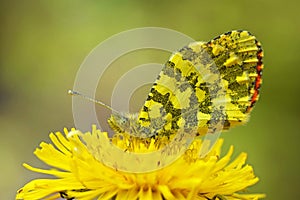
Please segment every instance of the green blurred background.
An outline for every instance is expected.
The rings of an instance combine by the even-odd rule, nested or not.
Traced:
[[[25,162],[44,167],[32,154],[41,141],[49,141],[48,132],[73,127],[71,97],[66,94],[67,89],[72,88],[77,71],[83,60],[94,47],[112,35],[133,28],[149,26],[155,26],[173,29],[197,39],[206,41],[224,32],[235,29],[245,29],[255,34],[262,43],[265,53],[264,83],[261,92],[261,98],[253,112],[250,122],[245,126],[236,128],[222,135],[226,138],[224,152],[234,143],[236,155],[243,151],[248,152],[248,163],[254,166],[255,173],[261,181],[249,190],[253,192],[263,192],[267,194],[267,199],[296,199],[300,198],[299,181],[299,161],[297,146],[299,147],[299,130],[300,114],[299,98],[300,46],[299,1],[274,1],[269,0],[229,1],[151,1],[123,1],[119,0],[103,1],[52,0],[38,1],[26,0],[28,1],[1,1],[0,6],[1,25],[0,91],[0,125],[1,129],[0,152],[1,161],[0,170],[0,199],[14,199],[15,191],[33,178],[42,177],[23,168],[21,163]],[[106,81],[99,88],[97,98],[108,102],[113,83]],[[153,56],[157,61],[164,62],[171,55],[164,53],[159,57],[156,52]],[[152,59],[150,50],[143,55],[146,61]]]

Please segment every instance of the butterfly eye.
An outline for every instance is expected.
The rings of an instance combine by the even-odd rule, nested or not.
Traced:
[[[124,125],[128,124],[129,120],[127,117],[121,116],[120,119],[120,124],[123,125]]]

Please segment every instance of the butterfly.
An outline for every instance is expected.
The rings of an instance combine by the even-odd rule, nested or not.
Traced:
[[[146,99],[144,104],[137,114],[113,112],[111,116],[108,120],[110,127],[117,133],[128,133],[136,137],[148,138],[152,137],[171,137],[179,133],[183,135],[191,135],[200,136],[209,133],[213,134],[240,125],[244,124],[248,121],[250,113],[259,96],[259,91],[262,81],[263,59],[263,51],[260,43],[252,34],[247,31],[241,30],[234,30],[221,35],[208,42],[193,42],[173,53],[162,69],[154,83]]]

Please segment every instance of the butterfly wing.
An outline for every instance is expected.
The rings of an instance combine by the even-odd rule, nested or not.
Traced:
[[[263,53],[260,44],[253,35],[246,31],[232,31],[219,36],[206,43],[198,42],[192,43],[173,54],[162,70],[155,82],[142,109],[141,110],[138,117],[138,122],[141,126],[146,128],[153,135],[170,135],[177,132],[180,129],[187,133],[195,131],[199,134],[213,133],[247,122],[248,115],[258,98],[258,92],[261,84],[262,62]]]

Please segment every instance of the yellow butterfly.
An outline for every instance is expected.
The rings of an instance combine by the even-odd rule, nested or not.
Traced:
[[[125,132],[138,137],[144,137],[171,136],[180,131],[188,134],[203,135],[207,133],[213,133],[219,130],[226,130],[231,127],[246,123],[249,117],[249,114],[253,107],[259,96],[259,91],[262,81],[262,73],[263,65],[262,61],[263,53],[261,45],[252,34],[247,31],[238,30],[225,33],[208,42],[194,42],[184,47],[172,55],[163,68],[152,87],[144,104],[139,113],[135,114],[131,114],[113,113],[108,121],[112,129],[116,132],[124,133]]]

